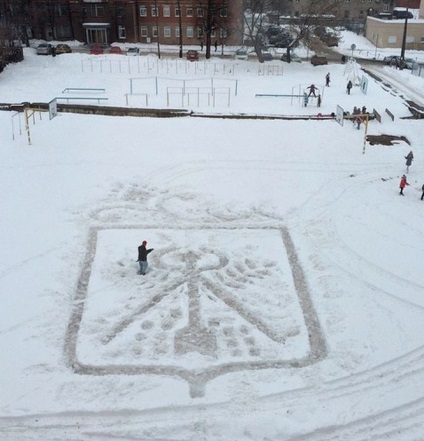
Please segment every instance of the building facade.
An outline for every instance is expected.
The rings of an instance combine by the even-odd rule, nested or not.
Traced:
[[[206,34],[210,35],[213,43],[221,44],[236,45],[242,41],[243,0],[56,0],[33,0],[29,3],[27,28],[30,38],[65,41],[70,40],[78,40],[86,43],[107,45],[118,42],[125,43],[152,43],[159,42],[163,44],[176,45],[181,43],[185,45],[198,45],[204,42]]]
[[[384,20],[372,17],[367,18],[366,31],[365,37],[375,44],[376,48],[398,48],[402,46],[403,38],[405,27],[405,20]],[[424,50],[424,19],[419,19],[417,20],[408,20],[407,27],[407,31],[405,37],[405,49],[414,50]]]

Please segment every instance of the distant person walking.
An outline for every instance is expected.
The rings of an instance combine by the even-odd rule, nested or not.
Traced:
[[[148,254],[153,251],[153,247],[152,249],[146,249],[147,241],[144,240],[141,245],[141,246],[138,247],[138,257],[139,267],[140,269],[139,274],[144,275],[146,274],[148,266],[147,257]]]
[[[400,192],[399,194],[404,196],[404,195],[403,191],[405,187],[410,185],[407,181],[406,175],[403,175],[400,182],[399,186],[400,190]]]
[[[413,152],[411,150],[406,157],[405,155],[406,163],[406,172],[409,173],[409,168],[411,165],[414,158]]]
[[[310,97],[312,94],[315,98],[316,96],[315,92],[317,89],[317,87],[313,84],[306,88],[309,89],[309,93],[308,96]]]
[[[350,81],[352,80],[349,80],[346,87],[347,94],[350,95],[350,92],[353,86],[352,82]]]
[[[421,200],[424,200],[424,185],[423,183],[422,190]]]
[[[330,85],[330,73],[327,73],[326,78],[325,76],[326,80],[326,86],[329,87]]]

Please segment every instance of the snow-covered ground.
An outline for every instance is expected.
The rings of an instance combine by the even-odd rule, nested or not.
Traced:
[[[395,88],[374,79],[355,66],[272,63],[237,62],[214,59],[200,64],[165,58],[77,54],[42,57],[27,48],[24,62],[9,66],[0,76],[1,103],[48,102],[55,97],[107,98],[107,106],[183,108],[193,115],[166,119],[98,116],[61,113],[50,121],[47,114],[33,113],[27,133],[22,114],[0,111],[1,163],[0,185],[1,223],[0,396],[0,440],[277,440],[422,441],[424,430],[424,347],[422,341],[424,311],[423,236],[421,188],[424,183],[423,123],[411,119],[404,98],[420,100],[423,79],[388,67],[375,68],[382,76],[396,81]],[[223,119],[220,115],[314,116],[336,112],[338,106],[351,113],[354,106],[378,110],[383,120],[368,123],[367,134],[404,136],[408,139],[389,146],[364,143],[365,127],[333,120]],[[137,248],[144,239],[152,249],[147,276],[138,276]],[[404,156],[412,149],[415,156],[404,197],[399,195],[399,179],[406,172]],[[305,108],[302,97],[261,95],[301,95],[314,82],[323,98],[321,108],[313,97]],[[357,85],[348,96],[345,83],[353,76],[367,83],[365,95]],[[105,88],[104,94],[88,90],[62,92],[67,88]],[[331,72],[331,87],[324,87],[326,73]],[[96,105],[96,100],[69,100]]]

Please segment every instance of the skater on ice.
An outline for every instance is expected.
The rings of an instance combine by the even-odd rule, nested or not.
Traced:
[[[353,81],[349,80],[346,87],[346,92],[347,90],[348,95],[350,95],[350,92],[353,86],[352,82]]]
[[[147,255],[154,250],[153,248],[149,249],[146,249],[147,243],[148,242],[144,240],[140,246],[138,248],[138,258],[139,266],[140,270],[138,274],[145,275],[147,270],[148,264],[147,259]]]
[[[326,78],[325,76],[326,80],[326,86],[329,87],[330,85],[330,73],[327,73]]]

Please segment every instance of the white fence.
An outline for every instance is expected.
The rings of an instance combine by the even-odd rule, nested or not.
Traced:
[[[153,55],[132,57],[116,56],[112,58],[108,56],[97,55],[97,56],[86,57],[81,59],[81,71],[85,73],[108,74],[145,74],[168,75],[172,74],[179,75],[183,74],[187,75],[224,76],[232,76],[237,74],[260,75],[283,75],[283,68],[282,64],[271,64],[265,63],[259,64],[257,69],[252,69],[251,63],[218,62],[214,60],[205,60],[193,62],[184,59],[174,58],[158,58]]]

